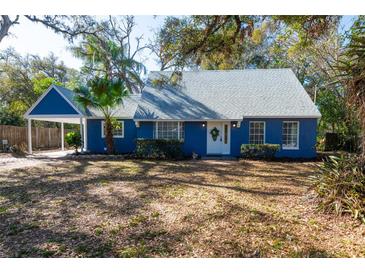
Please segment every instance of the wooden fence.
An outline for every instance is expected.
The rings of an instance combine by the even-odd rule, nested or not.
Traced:
[[[61,128],[44,128],[32,127],[32,147],[35,149],[40,149],[57,148],[61,147]],[[21,145],[27,148],[28,141],[27,127],[22,127],[6,125],[0,125],[0,151],[2,148],[2,140],[7,140],[9,146],[16,145]],[[65,134],[71,130],[65,129]]]

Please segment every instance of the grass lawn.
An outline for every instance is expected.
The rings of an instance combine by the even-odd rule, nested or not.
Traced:
[[[52,164],[0,172],[0,257],[214,257],[365,257],[365,226],[347,217],[336,217],[318,211],[307,177],[317,170],[314,163],[293,163],[250,161],[186,161],[180,162],[136,161],[87,161],[61,160]]]

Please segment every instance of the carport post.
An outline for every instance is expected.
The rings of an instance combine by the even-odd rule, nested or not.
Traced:
[[[65,123],[61,122],[61,150],[64,151],[64,124]]]
[[[84,136],[83,132],[84,134],[83,129],[83,120],[84,119],[80,118],[80,127],[81,143],[82,143],[81,146],[81,152],[85,151],[84,150]]]
[[[32,154],[32,133],[31,124],[31,120],[32,119],[28,118],[28,153],[31,154]]]
[[[87,120],[88,119],[84,118],[84,123],[83,127],[84,131],[83,135],[84,139],[84,151],[87,151],[88,149],[87,145],[88,147],[87,140],[88,142],[87,133]]]

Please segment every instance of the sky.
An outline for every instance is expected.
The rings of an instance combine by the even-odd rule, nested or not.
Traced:
[[[81,60],[75,58],[67,48],[69,45],[62,35],[54,33],[52,30],[48,29],[41,24],[37,24],[30,21],[23,17],[21,17],[19,24],[12,27],[10,36],[4,38],[0,44],[0,50],[12,47],[18,52],[23,55],[27,54],[36,54],[42,56],[46,56],[51,52],[52,52],[69,67],[79,69],[82,64]],[[135,16],[136,25],[134,33],[135,37],[137,37],[143,34],[144,40],[146,43],[153,38],[154,33],[163,23],[165,16]],[[156,57],[147,50],[146,49],[140,57],[148,71],[155,70],[159,70],[159,66]],[[349,28],[355,18],[354,16],[343,16],[341,23],[343,27],[343,31]]]
[[[46,56],[51,52],[52,52],[69,67],[77,69],[81,67],[82,63],[80,59],[75,58],[67,48],[69,46],[68,41],[64,39],[62,35],[54,33],[51,29],[47,29],[44,25],[31,22],[22,16],[18,25],[16,25],[10,29],[11,35],[4,38],[0,44],[0,50],[12,47],[18,52],[23,55],[28,54],[36,54],[42,56]],[[143,36],[145,42],[147,42],[153,38],[154,31],[158,29],[162,24],[165,16],[135,16],[136,25],[134,33],[135,37]],[[156,61],[156,57],[151,54],[146,50],[141,57],[143,60],[146,67],[149,71],[154,70],[159,70],[160,67]]]

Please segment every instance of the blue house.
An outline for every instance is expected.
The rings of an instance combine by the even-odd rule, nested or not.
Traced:
[[[114,141],[117,152],[130,153],[136,149],[135,139],[139,138],[178,139],[183,140],[183,151],[188,156],[194,152],[201,156],[220,155],[239,156],[241,144],[281,144],[277,157],[312,158],[316,156],[316,136],[317,120],[322,116],[294,74],[290,69],[252,69],[247,70],[211,71],[188,71],[181,73],[179,81],[169,81],[172,72],[151,72],[141,93],[126,98],[120,106],[114,110],[114,116],[121,122],[121,128],[114,130]],[[52,85],[27,112],[25,116],[28,120],[29,130],[31,130],[31,119],[51,121],[63,123],[79,123],[84,142],[83,150],[103,154],[106,150],[103,116],[101,112],[94,108],[83,109],[74,99],[74,92],[63,87]]]

